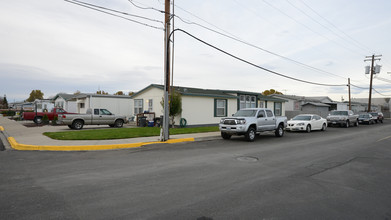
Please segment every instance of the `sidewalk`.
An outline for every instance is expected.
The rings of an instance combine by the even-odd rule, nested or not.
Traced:
[[[56,126],[26,127],[20,122],[14,121],[0,115],[0,138],[7,150],[14,148],[14,149],[25,150],[56,150],[60,151],[83,150],[103,150],[116,149],[140,147],[149,144],[171,143],[206,140],[220,138],[220,132],[197,133],[193,134],[171,135],[169,140],[166,142],[160,142],[158,136],[150,137],[108,140],[85,140],[69,141],[55,140],[43,135],[44,132],[71,131],[67,126]],[[94,126],[84,126],[84,129],[91,129],[110,128],[107,126]]]

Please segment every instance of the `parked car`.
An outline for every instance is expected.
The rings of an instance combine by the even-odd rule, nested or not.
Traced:
[[[360,114],[358,119],[360,124],[365,124],[363,123],[370,124],[374,124],[375,120],[375,118],[371,115],[373,114],[367,113],[362,113],[364,114]]]
[[[301,114],[296,116],[287,122],[287,126],[286,130],[289,131],[305,131],[309,133],[313,130],[319,130],[323,131],[326,130],[327,126],[327,120],[318,115],[314,114]]]
[[[235,113],[232,117],[222,118],[219,125],[219,130],[221,131],[221,135],[223,139],[230,139],[232,135],[244,135],[247,141],[255,141],[255,134],[266,131],[274,131],[276,137],[282,137],[284,133],[284,129],[287,125],[287,118],[283,116],[276,117],[270,109],[260,108],[245,108],[247,109],[242,109]]]
[[[58,123],[68,125],[69,128],[78,130],[82,129],[84,125],[108,125],[111,127],[122,127],[124,123],[128,122],[127,121],[125,116],[116,116],[106,109],[87,109],[87,113],[85,114],[64,114],[60,115]]]
[[[343,126],[347,128],[351,126],[351,125],[358,126],[358,117],[359,115],[354,114],[353,111],[349,110],[333,110],[327,117],[328,126],[338,125]]]
[[[44,115],[47,115],[48,118],[51,122],[56,116],[58,119],[58,115],[63,114],[72,114],[65,111],[64,109],[60,108],[54,108],[49,112],[23,112],[22,118],[24,119],[22,120],[32,120],[37,124],[41,124],[43,119]]]
[[[368,113],[372,115],[373,119],[377,124],[378,122],[378,121],[382,123],[383,123],[383,118],[384,120],[383,114],[380,112],[369,112],[371,113]]]

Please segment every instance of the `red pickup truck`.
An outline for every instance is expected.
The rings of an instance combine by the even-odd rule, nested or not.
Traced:
[[[46,115],[47,115],[49,120],[53,120],[56,115],[57,117],[57,119],[59,114],[73,114],[67,112],[61,108],[54,108],[49,112],[23,112],[23,120],[33,120],[35,123],[40,124],[42,123],[43,116]]]

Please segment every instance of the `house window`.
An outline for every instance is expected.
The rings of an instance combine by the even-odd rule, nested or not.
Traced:
[[[227,100],[225,99],[215,99],[215,107],[214,112],[215,112],[214,116],[217,117],[226,117],[227,115]]]
[[[246,108],[246,104],[244,103],[246,103],[245,96],[246,95],[240,95],[240,109],[245,108]]]
[[[85,103],[79,103],[79,107],[80,109],[85,108]]]
[[[255,108],[256,106],[256,96],[244,95],[240,95],[240,109],[245,108]]]
[[[137,114],[142,113],[143,111],[143,99],[135,99],[134,102],[134,113]]]
[[[153,99],[149,99],[148,102],[148,110],[149,112],[153,112]]]
[[[264,102],[263,101],[259,101],[259,108],[264,108]]]
[[[281,116],[282,114],[282,103],[280,102],[275,102],[274,105],[274,114],[277,116]]]

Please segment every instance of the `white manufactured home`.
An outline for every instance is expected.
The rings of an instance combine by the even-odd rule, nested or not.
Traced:
[[[181,94],[182,100],[182,113],[175,118],[175,125],[179,125],[180,119],[182,118],[186,119],[188,125],[209,125],[218,124],[223,116],[224,117],[230,116],[242,108],[257,107],[267,107],[279,113],[279,115],[284,115],[284,100],[263,96],[259,93],[229,90],[223,90],[205,89],[175,86],[173,89],[177,92]],[[132,98],[134,102],[134,115],[148,111],[147,112],[155,113],[156,118],[163,115],[163,108],[161,104],[163,96],[164,85],[151,84],[133,95]]]
[[[76,113],[86,114],[88,108],[103,108],[108,110],[112,113],[116,115],[121,115],[125,116],[129,118],[133,116],[133,102],[130,96],[126,95],[112,95],[90,94],[79,94],[74,97],[76,104]]]
[[[59,93],[53,98],[55,107],[59,107],[70,113],[77,113],[77,109],[76,100],[74,99],[76,95],[72,94]]]

